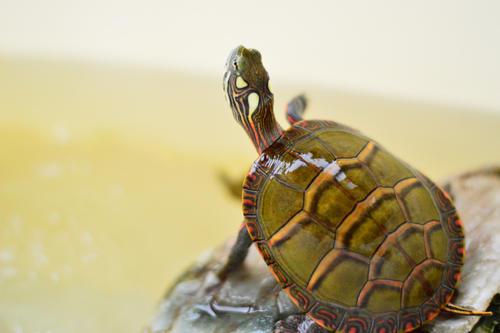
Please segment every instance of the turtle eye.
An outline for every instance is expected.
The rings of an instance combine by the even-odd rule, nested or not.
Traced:
[[[233,65],[236,70],[238,70],[238,65],[236,59],[234,62],[233,60]]]

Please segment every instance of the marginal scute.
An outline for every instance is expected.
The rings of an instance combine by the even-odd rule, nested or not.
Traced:
[[[293,216],[302,209],[303,202],[303,193],[285,186],[274,179],[270,179],[265,186],[261,195],[266,199],[261,201],[259,209],[258,207],[260,217],[266,223],[261,223],[265,236],[268,237],[273,234]]]
[[[337,328],[343,318],[345,312],[339,308],[334,307],[323,304],[321,302],[317,302],[311,309],[308,313],[308,316],[312,318],[317,323],[322,327],[326,328],[325,329],[333,331]]]
[[[259,225],[256,220],[256,216],[246,216],[245,219],[245,224],[248,232],[252,241],[256,241],[261,240],[263,239],[263,235]]]
[[[265,181],[266,176],[263,172],[258,169],[257,164],[258,163],[254,163],[254,164],[251,169],[251,170],[247,176],[243,185],[243,188],[256,191],[260,189],[261,184]]]
[[[399,330],[404,332],[408,332],[413,330],[421,325],[420,311],[418,309],[414,308],[412,309],[402,309],[399,313]]]
[[[372,319],[366,314],[359,311],[353,311],[350,313],[346,314],[346,317],[342,325],[344,326],[340,328],[340,332],[355,333],[362,333],[369,332],[371,325]]]
[[[256,242],[257,248],[264,260],[267,264],[272,264],[274,261],[269,248],[266,242],[264,241],[258,241],[260,242]]]
[[[443,284],[444,284],[450,288],[452,288],[459,282],[461,277],[461,273],[460,266],[456,265],[447,265],[444,275]]]
[[[397,331],[397,324],[398,320],[396,311],[393,313],[388,313],[375,317],[373,324],[372,333],[396,333]]]
[[[463,238],[458,238],[460,239],[450,239],[448,243],[449,251],[449,262],[453,264],[460,265],[462,265],[464,261],[465,253],[465,243]]]
[[[257,192],[249,189],[243,188],[243,194],[242,192],[243,200],[243,212],[244,216],[252,216],[256,215],[256,204]]]
[[[296,285],[292,285],[285,289],[285,291],[289,296],[292,301],[301,311],[306,312],[310,309],[314,302],[313,298],[308,292],[301,288]]]

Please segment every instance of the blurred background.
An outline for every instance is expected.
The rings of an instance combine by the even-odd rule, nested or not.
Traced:
[[[436,180],[479,166],[500,162],[500,3],[496,1],[322,1],[206,1],[0,0],[0,332],[13,333],[108,332],[138,332],[146,325],[167,286],[202,253],[235,234],[241,220],[240,204],[231,198],[216,176],[221,170],[238,180],[257,155],[247,137],[234,121],[223,96],[221,78],[228,51],[240,44],[260,50],[273,82],[278,118],[284,126],[283,105],[297,93],[306,93],[311,101],[307,117],[332,119],[360,129]]]

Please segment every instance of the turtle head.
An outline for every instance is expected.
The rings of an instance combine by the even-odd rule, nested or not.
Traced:
[[[277,139],[283,133],[275,119],[273,111],[273,95],[269,88],[269,76],[262,63],[261,56],[257,50],[249,49],[239,46],[231,52],[226,63],[226,69],[223,83],[226,96],[232,110],[234,118],[245,130],[252,140],[258,152],[260,153]]]

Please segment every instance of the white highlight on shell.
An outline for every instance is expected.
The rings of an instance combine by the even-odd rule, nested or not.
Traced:
[[[250,114],[254,112],[257,108],[259,104],[259,101],[260,99],[258,94],[254,92],[253,92],[249,94],[248,99],[249,112]]]
[[[313,158],[313,157],[312,153],[307,153],[303,154],[300,154],[300,157],[305,161],[316,166],[317,167],[322,169],[326,168],[329,164],[329,162],[322,158]]]
[[[357,185],[353,183],[341,169],[337,162],[335,161],[334,161],[328,165],[325,169],[325,172],[330,173],[339,183],[346,182],[343,184],[347,189],[351,190],[357,187]]]
[[[238,76],[236,80],[236,87],[240,89],[243,88],[244,88],[248,86],[248,83],[240,76]]]

